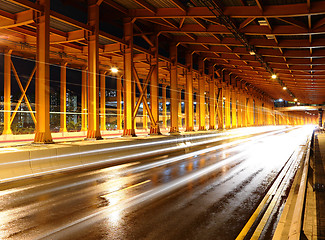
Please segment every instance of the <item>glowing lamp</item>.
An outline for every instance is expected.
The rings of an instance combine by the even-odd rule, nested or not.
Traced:
[[[117,73],[118,72],[118,68],[114,67],[111,68],[111,73]]]

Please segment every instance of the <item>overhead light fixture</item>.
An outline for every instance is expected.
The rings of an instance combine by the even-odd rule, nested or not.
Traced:
[[[287,87],[285,86],[284,85],[283,90],[287,90]]]
[[[281,99],[278,99],[279,102],[283,102],[283,99],[279,98]]]
[[[272,74],[272,79],[276,79],[278,77],[274,74]]]
[[[257,54],[253,51],[249,51],[250,55],[254,55]]]
[[[300,102],[298,102],[297,105],[300,105]]]
[[[297,98],[294,98],[294,101],[297,102],[298,101]]]
[[[118,68],[114,67],[111,68],[111,73],[117,73],[118,72]]]

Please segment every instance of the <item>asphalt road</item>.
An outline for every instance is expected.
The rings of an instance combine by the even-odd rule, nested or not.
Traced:
[[[252,214],[279,171],[297,147],[306,143],[307,136],[312,131],[302,128],[282,132],[261,134],[229,141],[218,141],[203,148],[185,152],[184,151],[96,170],[91,169],[34,178],[23,181],[0,185],[0,239],[167,239],[235,239]]]

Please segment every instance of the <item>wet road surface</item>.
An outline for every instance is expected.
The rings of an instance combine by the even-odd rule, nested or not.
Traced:
[[[310,130],[299,128],[281,132],[260,134],[230,141],[218,141],[203,148],[155,157],[101,169],[58,174],[0,185],[0,239],[235,239],[254,211],[277,174],[298,146],[304,145]]]

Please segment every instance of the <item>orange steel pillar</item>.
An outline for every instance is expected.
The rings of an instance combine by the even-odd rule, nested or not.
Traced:
[[[237,98],[237,127],[242,127],[242,99],[239,88],[236,92]]]
[[[38,13],[37,24],[37,39],[36,60],[37,68],[35,93],[36,111],[36,125],[34,141],[36,143],[51,143],[53,142],[50,130],[50,87],[49,54],[49,40],[50,34],[49,30],[50,18],[50,0],[40,0],[40,4],[43,8],[43,11]]]
[[[151,59],[151,63],[154,67],[154,69],[151,76],[150,91],[150,104],[151,112],[153,116],[153,122],[151,122],[150,127],[150,134],[162,134],[160,133],[159,122],[159,90],[158,92],[159,87],[158,60],[159,62],[158,55],[158,34],[156,34],[154,41],[154,46],[151,50],[153,51],[153,58]]]
[[[236,90],[234,87],[231,92],[232,104],[232,128],[237,128],[237,121],[238,123],[237,118],[237,97]]]
[[[211,65],[209,67],[209,74],[210,78],[209,85],[209,130],[215,130],[216,123],[215,104],[216,101],[215,96],[215,84],[214,71],[214,67],[215,66]]]
[[[178,89],[178,124],[179,128],[182,128],[182,96],[181,92],[182,94],[182,89]]]
[[[218,129],[223,129],[224,125],[223,104],[223,89],[220,85],[218,88],[218,92],[217,107],[218,126]]]
[[[224,92],[224,99],[225,103],[223,104],[225,104],[224,108],[225,120],[225,128],[228,129],[230,128],[230,97],[231,99],[230,87],[228,86],[226,86],[223,92]]]
[[[66,91],[66,70],[67,62],[63,62],[61,63],[60,74],[60,132],[67,132],[67,126],[66,121],[67,123],[66,114],[66,107],[67,103],[66,102],[67,98]]]
[[[81,102],[81,106],[82,110],[81,121],[82,125],[81,127],[81,131],[87,131],[87,70],[86,68],[82,68],[82,85]]]
[[[117,95],[117,128],[118,130],[122,130],[122,113],[123,115],[122,108],[122,90],[122,76],[118,76],[116,77],[117,85],[117,89],[116,93]]]
[[[143,129],[147,130],[148,126],[147,115],[147,111],[144,105],[142,103],[143,109]]]
[[[163,127],[166,128],[167,126],[167,114],[166,99],[166,87],[168,86],[164,85],[162,87],[162,109],[163,107],[162,111],[163,123]]]
[[[98,38],[99,32],[99,6],[95,3],[88,5],[88,23],[93,29],[93,31],[89,33],[88,40],[88,101],[88,124],[87,139],[101,139],[101,135],[99,125],[99,108],[98,110],[99,104],[99,97],[97,94],[98,90],[97,89],[99,81],[98,75],[99,73],[99,52],[98,48],[99,36]]]
[[[12,50],[6,50],[4,56],[4,126],[3,135],[7,135],[12,134],[11,126],[10,122],[11,114],[11,54]]]
[[[205,71],[204,73],[205,68],[204,63],[204,59],[199,59],[199,69],[200,75],[198,80],[199,82],[199,91],[197,97],[199,105],[199,130],[205,130],[205,117],[206,113],[205,102]]]
[[[186,82],[185,101],[185,117],[186,131],[193,131],[194,129],[194,113],[193,94],[193,76],[192,72],[193,62],[192,54],[187,52],[186,57],[186,63],[187,67],[186,74]]]
[[[175,133],[179,132],[178,123],[178,86],[177,65],[177,48],[176,44],[172,44],[170,47],[171,68],[170,73],[170,109],[171,121],[170,119],[171,124],[170,129],[170,133]]]
[[[134,97],[134,92],[133,69],[134,66],[133,61],[133,23],[130,18],[124,24],[124,39],[127,45],[126,46],[124,56],[124,113],[124,125],[123,136],[135,136],[135,130],[134,125],[135,121],[133,119]]]
[[[101,119],[100,129],[101,131],[105,131],[107,130],[106,127],[106,71],[102,71],[100,75],[100,121]]]

